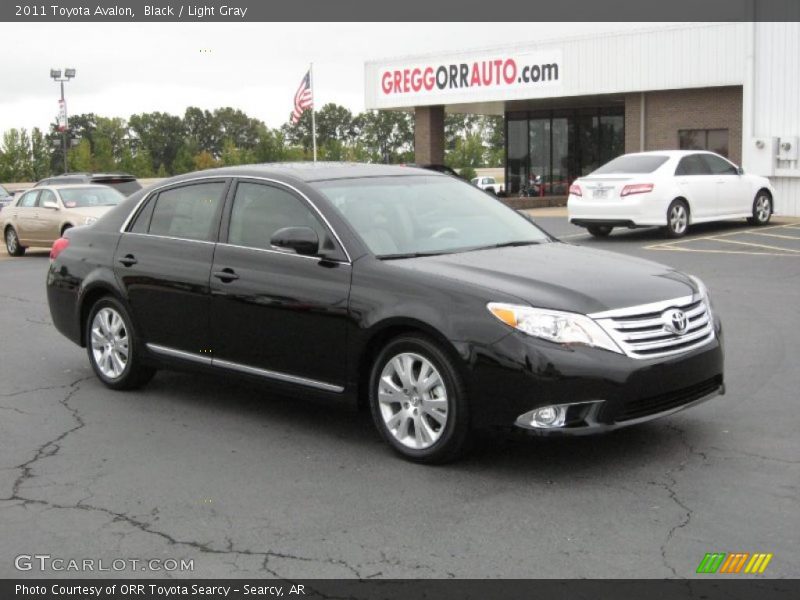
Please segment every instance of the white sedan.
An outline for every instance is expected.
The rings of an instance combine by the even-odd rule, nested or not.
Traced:
[[[773,210],[774,191],[767,178],[746,173],[739,167],[717,154],[701,151],[653,151],[623,155],[611,161],[588,175],[575,180],[569,189],[568,208],[569,221],[588,230],[593,236],[607,237],[615,227],[640,227],[657,226],[664,227],[668,237],[683,237],[690,224],[744,217],[757,226],[769,223]]]

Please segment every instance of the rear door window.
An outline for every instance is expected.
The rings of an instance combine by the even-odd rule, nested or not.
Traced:
[[[183,186],[163,191],[157,197],[148,229],[148,234],[192,240],[209,241],[216,237],[215,232],[222,201],[222,195],[227,183],[220,181]]]
[[[681,159],[676,169],[675,176],[687,176],[710,175],[711,171],[707,163],[699,153],[685,156]]]

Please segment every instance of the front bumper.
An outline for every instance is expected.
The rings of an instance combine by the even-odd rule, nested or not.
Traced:
[[[699,404],[724,392],[724,362],[721,325],[716,321],[714,340],[703,346],[679,355],[657,359],[643,360],[600,349],[584,347],[568,348],[514,332],[491,346],[473,350],[470,362],[471,406],[474,423],[494,427],[509,427],[540,435],[581,435],[604,432],[660,418]],[[518,418],[538,408],[556,405],[569,405],[565,426],[547,429],[535,427]]]

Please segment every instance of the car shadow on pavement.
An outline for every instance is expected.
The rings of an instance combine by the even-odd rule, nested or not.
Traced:
[[[689,423],[675,417],[599,435],[572,437],[540,437],[512,432],[479,433],[470,452],[461,461],[433,468],[462,473],[490,471],[530,480],[558,481],[577,476],[597,477],[598,471],[618,472],[654,464],[670,471],[691,452],[693,440],[707,439],[707,425],[701,421]],[[154,406],[168,402],[175,407],[218,414],[222,411],[282,432],[291,431],[301,453],[308,450],[305,438],[313,438],[315,447],[330,448],[331,455],[366,457],[379,464],[388,461],[402,461],[381,439],[373,424],[368,410],[357,410],[352,403],[316,396],[278,393],[262,384],[226,376],[214,377],[208,375],[166,371],[159,374],[142,393],[154,396]],[[258,435],[270,435],[261,428]]]
[[[743,220],[735,221],[721,221],[691,225],[685,237],[681,238],[669,238],[664,232],[662,228],[654,227],[632,229],[622,228],[615,228],[609,236],[604,238],[594,238],[588,234],[580,240],[581,245],[596,243],[617,243],[634,241],[653,242],[669,242],[703,236],[734,233],[754,228],[754,226]]]

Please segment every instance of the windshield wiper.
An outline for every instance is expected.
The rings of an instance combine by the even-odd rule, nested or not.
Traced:
[[[391,254],[377,255],[376,258],[383,260],[402,259],[409,258],[413,258],[435,256],[446,254],[450,252],[434,251],[431,252],[423,252],[401,253]]]
[[[531,245],[537,245],[543,242],[539,241],[534,241],[516,241],[504,242],[482,246],[475,247],[468,249],[471,251],[491,249],[509,247],[515,247]]]

